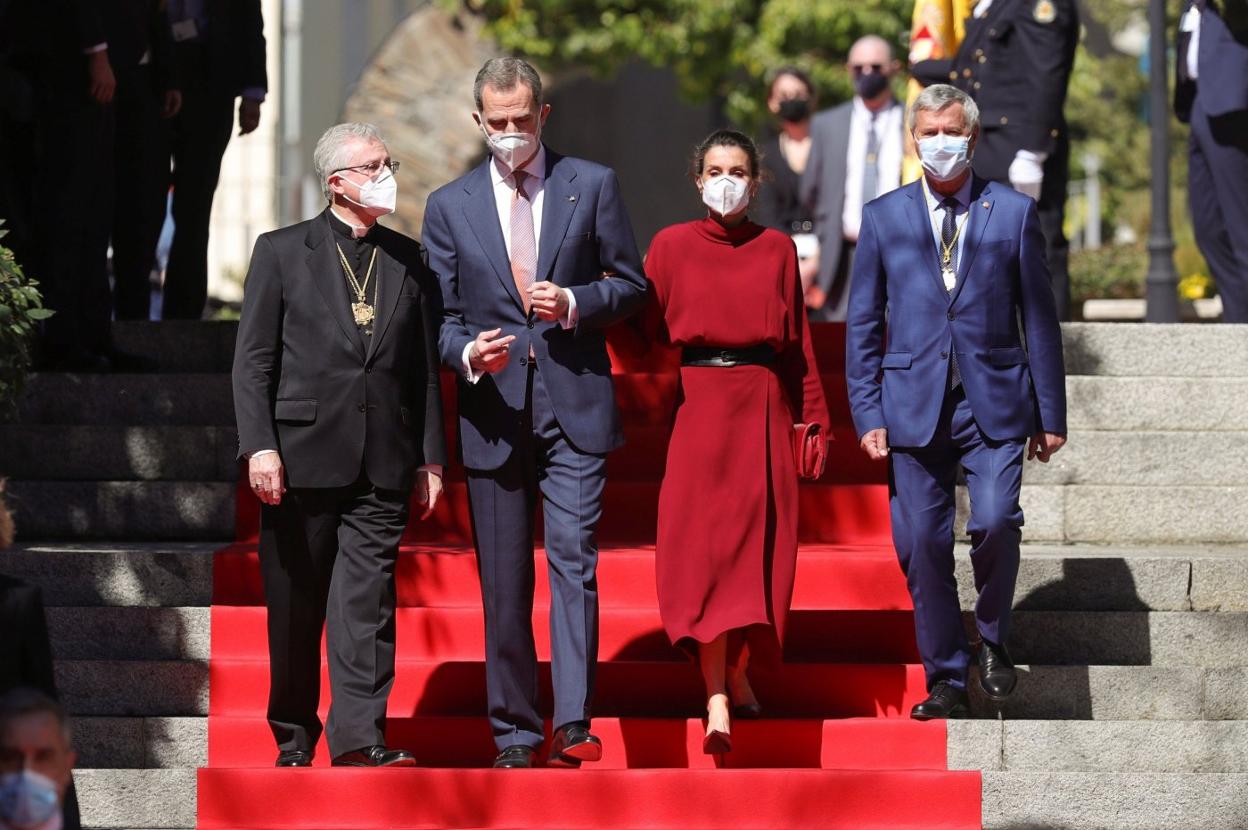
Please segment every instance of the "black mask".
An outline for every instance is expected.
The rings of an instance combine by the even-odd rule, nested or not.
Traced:
[[[880,95],[889,86],[889,80],[884,74],[873,72],[856,76],[854,80],[855,91],[862,99],[871,100]]]
[[[779,105],[779,117],[783,120],[792,123],[800,122],[806,119],[810,113],[810,102],[808,98],[789,98],[781,101]]]

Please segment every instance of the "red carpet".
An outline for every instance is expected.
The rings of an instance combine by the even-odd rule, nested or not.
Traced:
[[[826,478],[801,487],[801,550],[784,664],[752,676],[768,718],[733,723],[734,751],[719,762],[701,752],[703,693],[697,671],[665,640],[656,606],[653,551],[658,485],[662,477],[675,383],[670,357],[615,351],[616,383],[629,445],[611,456],[600,540],[601,641],[594,728],[604,742],[604,759],[582,770],[493,771],[483,768],[495,753],[484,711],[483,623],[461,471],[448,471],[447,502],[425,523],[413,523],[397,564],[399,665],[390,703],[389,742],[415,752],[419,770],[330,770],[323,740],[313,770],[274,770],[272,739],[264,719],[268,676],[265,616],[255,544],[258,510],[251,494],[239,488],[238,541],[215,555],[208,766],[199,773],[199,826],[203,828],[757,828],[980,828],[980,775],[947,770],[945,724],[913,722],[905,715],[926,693],[915,649],[910,600],[890,545],[884,466],[869,463],[857,448],[845,400],[842,326],[815,325],[815,341],[836,428]],[[534,627],[540,660],[549,659],[544,551],[539,547]],[[452,441],[454,382],[445,380]],[[550,701],[549,666],[542,664],[543,701]]]

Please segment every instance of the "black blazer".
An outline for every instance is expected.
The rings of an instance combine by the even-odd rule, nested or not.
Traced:
[[[995,0],[983,19],[967,18],[965,37],[953,59],[925,61],[915,64],[911,74],[925,86],[934,83],[947,83],[958,87],[975,99],[981,114],[982,137],[976,151],[976,173],[980,172],[980,157],[986,144],[999,149],[1006,168],[1018,149],[1052,153],[1059,139],[1065,140],[1064,106],[1080,30],[1075,0]]]
[[[56,696],[52,655],[40,588],[16,578],[0,575],[0,651],[0,695],[19,686],[33,687],[52,697]]]
[[[211,81],[213,86],[232,95],[239,95],[245,88],[257,87],[267,89],[266,49],[260,0],[214,0],[208,3],[209,24],[207,33]]]
[[[107,36],[109,60],[112,66],[121,71],[137,67],[145,54],[150,54],[150,62],[159,90],[177,89],[176,67],[173,58],[173,41],[164,2],[160,0],[109,0],[101,6],[106,13],[104,23]]]
[[[1187,70],[1187,56],[1191,40],[1190,32],[1179,31],[1177,41],[1176,78],[1174,97],[1175,115],[1184,123],[1189,123],[1193,103],[1199,86],[1203,111],[1215,117],[1248,110],[1248,3],[1243,0],[1226,0],[1221,13],[1215,4],[1206,4],[1201,16],[1198,62],[1198,79],[1192,79]],[[1180,16],[1180,21],[1194,4],[1189,0]]]
[[[362,338],[351,316],[351,299],[326,210],[314,219],[261,235],[255,246],[246,282],[233,371],[233,384],[240,457],[267,447],[280,450],[290,487],[334,487],[352,484],[363,469],[372,485],[386,489],[411,489],[419,464],[447,464],[437,346],[440,307],[438,282],[426,264],[423,249],[415,240],[381,226],[376,226],[378,298],[373,337]]]

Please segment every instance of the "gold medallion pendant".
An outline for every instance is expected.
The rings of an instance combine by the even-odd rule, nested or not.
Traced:
[[[947,289],[951,289],[956,283],[956,275],[952,268],[946,267],[942,271],[942,277]]]
[[[360,326],[370,326],[374,318],[374,307],[370,304],[365,302],[352,303],[352,307],[355,323]]]

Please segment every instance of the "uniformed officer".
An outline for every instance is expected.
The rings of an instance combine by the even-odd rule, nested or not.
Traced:
[[[974,153],[974,172],[981,177],[1008,184],[1038,201],[1040,223],[1046,238],[1048,263],[1060,319],[1069,320],[1070,293],[1067,265],[1068,244],[1062,229],[1069,171],[1070,144],[1063,110],[1080,30],[1075,0],[979,0],[966,23],[965,36],[954,58],[919,62],[912,67],[912,74],[921,84],[950,83],[972,96],[980,108],[982,131]]]

